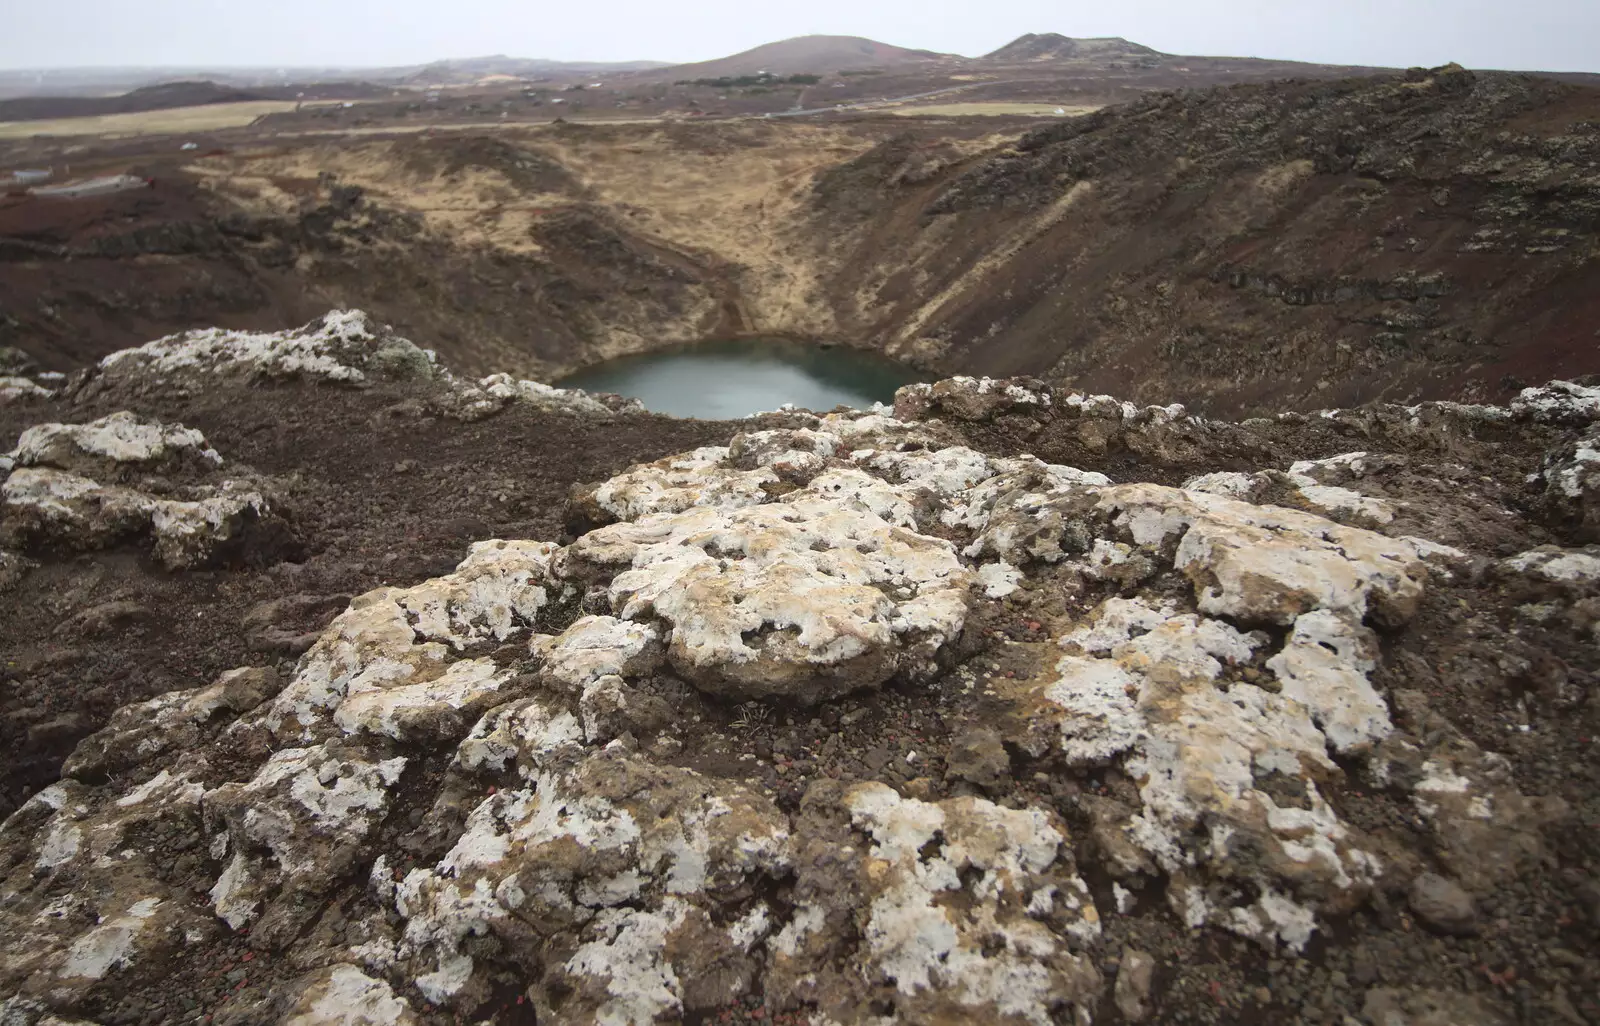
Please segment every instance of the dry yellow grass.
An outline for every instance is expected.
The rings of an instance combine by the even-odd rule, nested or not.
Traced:
[[[814,257],[803,241],[791,234],[816,172],[869,150],[874,141],[831,126],[789,125],[779,131],[752,125],[728,131],[753,133],[744,144],[700,150],[676,143],[669,132],[642,132],[623,146],[613,141],[550,140],[545,148],[582,176],[586,185],[611,207],[633,209],[632,227],[659,238],[671,247],[711,258],[737,275],[750,331],[825,336],[834,328],[819,300]]]
[[[132,113],[0,123],[0,139],[26,138],[37,135],[70,136],[96,135],[113,136],[129,136],[199,132],[244,126],[264,115],[295,109],[295,101],[251,101]]]
[[[539,249],[528,232],[537,211],[551,209],[572,202],[567,196],[522,193],[497,172],[473,168],[440,179],[418,174],[395,156],[396,142],[385,140],[364,140],[354,143],[307,146],[207,160],[190,166],[206,187],[245,208],[276,215],[292,212],[299,202],[278,184],[295,181],[308,186],[323,170],[336,174],[341,181],[367,189],[395,206],[417,212],[432,230],[467,244],[492,245],[512,252],[535,252]]]
[[[1055,116],[1076,116],[1091,113],[1100,108],[1096,106],[1066,106],[1042,103],[986,102],[977,101],[965,103],[935,104],[919,106],[906,106],[895,108],[893,113],[903,116],[979,116],[1016,115],[1046,117]],[[1063,110],[1065,114],[1057,115],[1056,110]]]
[[[562,164],[581,185],[563,193],[528,192],[497,170],[471,166],[441,177],[406,157],[415,144],[399,139],[352,138],[262,142],[263,148],[195,162],[192,168],[212,190],[244,208],[274,214],[291,213],[322,171],[332,172],[343,183],[361,186],[387,206],[417,213],[431,232],[459,243],[532,255],[540,252],[534,227],[564,207],[579,206],[611,211],[633,234],[733,280],[742,309],[741,331],[823,337],[837,334],[836,316],[823,294],[826,269],[834,264],[833,237],[815,231],[810,190],[817,172],[862,154],[879,141],[873,136],[829,124],[772,124],[744,121],[712,126],[638,125],[575,133],[543,126],[507,125],[494,136]],[[714,288],[672,324],[658,325],[658,335],[694,330],[718,317],[719,291]],[[946,159],[957,159],[1009,142],[1015,133],[996,133],[948,145]],[[647,348],[647,341],[619,335],[596,343],[596,355],[618,355]]]
[[[823,335],[833,326],[819,315],[813,253],[789,231],[799,216],[815,172],[866,151],[875,141],[832,126],[729,124],[707,134],[708,140],[726,134],[721,144],[704,147],[683,144],[668,125],[634,126],[629,132],[614,121],[615,131],[591,137],[567,135],[544,126],[508,125],[495,135],[557,160],[580,179],[590,196],[529,194],[495,171],[472,167],[439,179],[412,169],[400,155],[398,141],[366,138],[283,146],[197,162],[193,169],[211,189],[248,209],[277,213],[292,210],[298,201],[279,187],[279,183],[314,182],[319,172],[330,171],[347,183],[361,186],[391,205],[420,213],[430,230],[459,242],[488,245],[514,252],[538,252],[529,228],[555,208],[591,201],[606,209],[627,211],[629,229],[735,275],[748,302],[751,330]]]

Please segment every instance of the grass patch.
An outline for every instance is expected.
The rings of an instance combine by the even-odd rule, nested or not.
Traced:
[[[0,139],[16,139],[42,135],[59,136],[83,136],[87,135],[130,136],[210,131],[247,125],[263,115],[293,110],[295,101],[250,101],[150,111],[67,118],[9,122],[0,122]]]

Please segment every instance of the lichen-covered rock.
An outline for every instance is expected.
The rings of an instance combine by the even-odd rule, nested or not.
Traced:
[[[0,549],[0,594],[4,594],[17,586],[28,572],[36,567],[37,563],[17,553]]]
[[[715,1006],[750,989],[761,962],[753,946],[766,932],[749,924],[763,919],[760,891],[788,871],[789,821],[767,800],[738,785],[715,782],[691,771],[658,766],[609,750],[541,774],[529,789],[497,793],[473,810],[461,839],[437,866],[412,870],[394,889],[394,905],[407,923],[396,958],[430,1001],[473,1007],[486,991],[469,937],[495,937],[508,958],[544,979],[534,1002],[541,1015],[572,1022],[652,1022]],[[567,994],[557,1014],[546,994]]]
[[[1296,952],[1375,893],[1411,895],[1432,925],[1471,945],[1473,899],[1540,879],[1563,849],[1541,837],[1566,807],[1519,789],[1512,765],[1430,710],[1408,681],[1457,674],[1464,692],[1496,672],[1519,703],[1574,706],[1585,671],[1510,645],[1484,662],[1462,654],[1500,615],[1579,644],[1600,617],[1600,555],[1552,545],[1510,510],[1529,466],[1505,489],[1419,450],[1514,431],[1507,461],[1547,450],[1565,428],[1540,413],[1442,405],[1342,412],[1316,421],[1310,454],[1350,451],[1262,473],[1198,472],[1185,461],[1225,441],[1231,466],[1269,466],[1238,427],[1015,382],[967,381],[904,392],[905,410],[771,417],[721,445],[630,469],[574,498],[572,543],[483,542],[449,575],[363,594],[315,636],[290,674],[251,667],[120,710],[69,757],[62,777],[0,825],[0,1002],[28,1023],[87,1016],[173,984],[196,957],[246,943],[270,970],[220,1020],[345,1024],[504,1019],[519,1002],[540,1020],[594,1026],[716,1020],[731,1002],[828,1024],[992,1021],[1010,1026],[1082,1023],[1113,1002],[1125,1018],[1160,1017],[1191,993],[1128,952],[1109,995],[1101,913],[1175,916]],[[6,530],[23,521],[12,495],[98,539],[174,531],[174,508],[223,495],[203,439],[183,428],[112,420],[32,433],[7,468]],[[1015,438],[1039,430],[1059,453],[1142,453],[1183,489],[962,445],[957,423]],[[1471,488],[1471,554],[1437,545],[1428,495]],[[492,403],[567,401],[506,379],[479,390]],[[219,490],[206,496],[141,487],[155,465]],[[1377,1015],[1427,1016],[1435,1006],[1399,991],[1371,1005]],[[67,631],[131,608],[107,596]],[[1397,456],[1367,442],[1404,436],[1417,446]],[[298,595],[323,615],[345,600]],[[431,394],[471,394],[440,374]],[[1468,595],[1497,604],[1475,617]],[[1104,464],[1129,478],[1137,460]]]
[[[1543,477],[1546,483],[1546,501],[1556,515],[1573,526],[1584,541],[1600,541],[1600,428],[1590,428],[1583,436],[1551,450],[1544,459]]]
[[[542,410],[591,417],[640,411],[644,408],[638,401],[617,396],[597,396],[580,390],[559,388],[531,380],[517,379],[507,374],[493,374],[475,383],[466,383],[445,372],[439,372],[438,377],[448,387],[436,400],[437,406],[447,415],[459,420],[473,422],[492,416],[514,403]]]
[[[1067,649],[1051,679],[1020,682],[1007,688],[1018,707],[1021,743],[1040,754],[1057,748],[1070,763],[1090,766],[1116,761],[1138,785],[1144,809],[1116,829],[1107,850],[1131,853],[1117,868],[1120,873],[1163,871],[1173,878],[1167,894],[1177,913],[1193,926],[1209,922],[1267,942],[1302,948],[1315,928],[1318,905],[1337,912],[1355,903],[1376,878],[1380,863],[1324,800],[1317,783],[1341,776],[1327,752],[1334,735],[1347,744],[1366,744],[1390,731],[1386,709],[1359,672],[1372,667],[1370,649],[1332,653],[1325,663],[1302,652],[1325,632],[1342,630],[1332,613],[1308,613],[1308,627],[1276,658],[1286,680],[1280,694],[1236,679],[1223,688],[1224,676],[1253,659],[1264,638],[1240,633],[1227,623],[1134,600],[1111,599],[1099,608],[1088,624],[1062,639]],[[1371,642],[1346,628],[1340,642],[1354,647]],[[1248,861],[1232,859],[1235,851],[1251,851]]]
[[[280,1026],[414,1026],[417,1020],[408,1003],[396,995],[386,982],[369,976],[353,965],[340,964],[319,970],[297,981],[295,987],[299,997],[280,1022]]]
[[[360,310],[334,311],[294,331],[263,333],[209,329],[178,334],[109,355],[102,360],[97,371],[103,381],[162,379],[187,374],[210,374],[256,380],[302,379],[357,386],[374,379],[427,380],[435,374],[433,355],[400,338]]]
[[[1290,413],[1278,414],[1277,421],[1282,424],[1317,423],[1345,435],[1377,441],[1403,440],[1409,442],[1420,442],[1446,449],[1462,438],[1492,437],[1500,434],[1517,419],[1511,410],[1503,407],[1441,401],[1405,406],[1390,404],[1373,404],[1359,408],[1322,410],[1314,414]]]
[[[0,487],[1,539],[18,548],[44,547],[78,551],[105,548],[148,533],[157,559],[171,570],[203,567],[228,550],[249,548],[254,537],[265,541],[260,554],[269,561],[286,532],[264,495],[230,481],[202,490],[203,497],[191,500],[158,498],[131,488],[104,484],[62,471],[29,468],[13,470]]]
[[[894,490],[925,529],[958,529],[975,533],[974,539],[962,552],[971,558],[989,555],[1020,562],[1030,558],[1055,562],[1065,554],[1061,511],[1094,487],[1112,483],[1103,475],[1044,462],[1029,456],[995,459],[964,447],[952,447],[934,451],[905,452],[866,450],[851,454],[852,461],[896,486]]]
[[[1256,503],[1269,503],[1306,509],[1342,523],[1366,527],[1379,527],[1393,522],[1396,516],[1396,505],[1383,498],[1368,495],[1345,485],[1361,481],[1380,468],[1387,469],[1395,464],[1395,459],[1377,459],[1364,452],[1354,452],[1323,460],[1296,462],[1287,472],[1265,471],[1250,475],[1234,472],[1214,473],[1191,479],[1183,485],[1184,489],[1243,499]]]
[[[597,395],[497,373],[475,381],[461,379],[438,365],[433,351],[420,348],[361,310],[335,310],[299,328],[272,333],[210,329],[181,333],[107,355],[84,384],[85,396],[125,387],[139,392],[153,386],[190,387],[214,378],[243,383],[297,381],[365,388],[381,381],[421,384],[425,408],[457,420],[471,422],[491,417],[513,404],[591,418],[641,411],[638,401],[612,395]],[[21,378],[0,378],[0,400],[20,395],[53,394]]]
[[[1525,575],[1577,594],[1600,590],[1600,549],[1564,549],[1554,546],[1543,546],[1503,560],[1500,564],[1502,572],[1514,575]]]
[[[837,455],[844,444],[844,435],[810,428],[746,432],[734,436],[728,447],[727,462],[738,469],[774,468],[782,479],[803,477],[824,467],[828,458]]]
[[[1037,414],[1048,409],[1052,401],[1050,390],[1041,381],[963,377],[959,376],[930,384],[918,383],[906,386],[895,394],[895,416],[902,420],[923,420],[941,416],[976,422],[990,421],[999,416]]]
[[[468,773],[482,771],[500,774],[514,768],[523,779],[530,779],[556,759],[584,746],[586,740],[583,725],[570,707],[570,702],[546,696],[536,696],[506,703],[493,709],[482,718],[457,748],[456,766]]]
[[[260,929],[291,937],[304,925],[305,898],[323,891],[355,868],[369,834],[382,822],[408,760],[384,742],[336,739],[314,748],[289,748],[276,751],[249,782],[224,784],[205,793],[205,813],[211,825],[212,855],[230,859],[209,893],[217,916],[236,930],[253,923],[266,910],[267,920]]]
[[[653,625],[636,623],[605,616],[588,616],[580,618],[558,636],[536,635],[529,647],[540,664],[540,679],[558,691],[577,695],[584,735],[591,742],[604,742],[628,731],[633,722],[629,710],[649,717],[645,701],[630,688],[625,679],[647,676],[661,666],[665,658],[659,632]]]
[[[577,413],[600,414],[610,413],[612,408],[584,391],[558,388],[535,381],[514,378],[505,374],[495,374],[483,379],[478,385],[486,392],[496,398],[522,403],[544,409],[561,410]],[[642,408],[635,399],[630,405],[634,408]]]
[[[1104,986],[1089,952],[1101,931],[1098,911],[1076,868],[1066,827],[1038,808],[1008,809],[981,799],[960,798],[934,803],[905,798],[884,784],[862,784],[843,793],[825,786],[806,798],[812,820],[797,841],[796,909],[787,923],[772,936],[768,987],[815,1004],[830,1022],[869,1021],[882,996],[893,996],[894,1022],[991,1021],[1041,1026],[1060,1021],[1086,1021]],[[855,956],[841,960],[846,937],[861,937]]]
[[[264,494],[266,483],[250,478],[212,480],[223,461],[198,430],[146,421],[121,411],[85,425],[48,423],[27,429],[7,459],[0,491],[0,538],[17,548],[41,547],[77,551],[98,549],[148,535],[156,558],[169,569],[194,569],[224,559],[270,563],[294,548],[294,537]],[[145,475],[157,473],[199,483],[174,485],[163,478],[148,484]]]
[[[1586,386],[1566,381],[1553,381],[1544,386],[1524,389],[1510,405],[1511,413],[1518,417],[1543,423],[1578,426],[1585,425],[1600,420],[1600,386]]]
[[[531,630],[540,611],[549,603],[548,570],[555,546],[546,543],[493,541],[477,543],[454,573],[407,589],[381,588],[356,599],[348,610],[333,621],[303,659],[294,678],[265,713],[265,724],[279,736],[307,739],[326,736],[335,730],[416,741],[458,740],[486,708],[504,699],[504,687],[516,674],[489,657],[459,658],[458,652],[480,641],[504,642]]]
[[[10,456],[18,468],[46,467],[94,477],[127,472],[173,471],[205,474],[222,466],[222,458],[197,429],[146,421],[124,410],[85,424],[47,423],[24,430]]]
[[[611,607],[625,620],[660,620],[671,630],[666,652],[674,670],[703,689],[732,697],[788,699],[808,704],[882,682],[897,672],[924,672],[935,654],[963,626],[970,577],[947,542],[890,525],[875,515],[802,491],[779,502],[728,510],[703,505],[682,513],[653,514],[593,531],[566,550],[567,567],[583,576],[608,577]]]
[[[848,450],[871,449],[901,451],[944,448],[959,443],[961,436],[936,421],[904,420],[890,415],[893,410],[876,406],[873,411],[847,411],[831,413],[809,421],[815,430],[837,436]]]
[[[726,465],[731,451],[726,447],[709,447],[628,470],[597,487],[592,494],[592,502],[612,520],[632,520],[654,513],[674,513],[701,506],[729,509],[758,504],[771,498],[763,488],[780,480],[776,473],[765,466],[745,471],[729,469]]]
[[[134,973],[159,974],[188,944],[209,941],[215,929],[184,893],[167,882],[170,873],[150,844],[160,838],[200,833],[202,786],[183,775],[163,771],[108,801],[73,781],[64,781],[36,794],[0,826],[0,888],[8,927],[0,932],[0,994],[29,996],[59,1008],[95,995],[120,992]]]
[[[1358,528],[1347,528],[1299,511],[1253,504],[1208,493],[1173,489],[1151,484],[1130,484],[1103,489],[1097,494],[1100,508],[1114,512],[1116,522],[1138,546],[1164,550],[1175,542],[1174,566],[1191,578],[1201,611],[1243,622],[1289,624],[1302,613],[1320,609],[1344,614],[1358,622],[1369,616],[1382,625],[1399,626],[1413,616],[1427,577],[1423,551],[1415,542],[1387,538]]]
[[[92,549],[111,544],[150,528],[153,505],[159,500],[127,488],[103,486],[93,480],[57,470],[24,468],[12,471],[0,486],[0,509],[6,514],[0,525],[8,542],[14,546],[51,545],[71,549]]]
[[[198,748],[208,729],[225,720],[251,711],[274,696],[282,686],[277,674],[269,668],[247,667],[227,671],[206,688],[171,692],[117,710],[105,727],[81,741],[62,767],[63,777],[95,780],[126,771],[169,752],[178,752]]]
[[[15,375],[0,374],[0,404],[22,399],[49,399],[54,396],[54,392],[38,384],[29,378]]]

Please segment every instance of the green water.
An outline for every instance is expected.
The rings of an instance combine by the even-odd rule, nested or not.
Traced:
[[[659,413],[710,420],[732,419],[773,410],[787,404],[824,413],[838,405],[869,409],[874,402],[890,403],[897,388],[927,378],[910,368],[875,354],[840,347],[826,348],[782,340],[754,339],[704,343],[617,359],[582,370],[555,385],[599,392],[611,392],[639,399],[647,409]]]

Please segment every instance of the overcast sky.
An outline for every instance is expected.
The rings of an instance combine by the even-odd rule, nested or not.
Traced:
[[[499,53],[570,60],[655,60],[683,62],[714,58],[777,39],[812,33],[859,35],[913,47],[979,56],[1026,32],[1056,32],[1074,36],[1119,35],[1168,52],[1394,66],[1437,65],[1453,60],[1474,67],[1600,71],[1600,0],[981,0],[541,0],[0,0],[0,68],[29,68],[97,65],[390,65]]]

